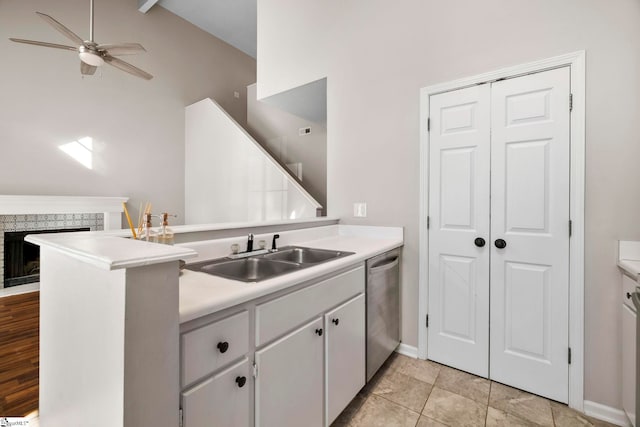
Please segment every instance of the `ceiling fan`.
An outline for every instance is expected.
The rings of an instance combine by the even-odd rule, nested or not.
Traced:
[[[116,56],[129,55],[146,52],[143,46],[137,43],[97,44],[94,40],[94,0],[90,0],[90,35],[89,40],[84,40],[52,17],[44,13],[36,12],[36,14],[42,18],[54,28],[74,43],[77,47],[45,42],[13,38],[10,38],[11,41],[21,43],[66,50],[74,51],[78,53],[81,61],[80,66],[82,75],[93,75],[98,67],[106,63],[114,67],[138,77],[148,80],[153,79],[152,75],[126,62],[116,58]]]

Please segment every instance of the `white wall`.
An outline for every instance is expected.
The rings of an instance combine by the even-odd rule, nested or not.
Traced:
[[[97,1],[95,7],[95,38],[99,43],[140,42],[148,53],[122,58],[156,76],[150,81],[145,81],[106,65],[92,77],[82,78],[79,71],[79,59],[73,52],[19,44],[8,41],[8,36],[66,44],[67,40],[36,15],[35,10],[49,14],[83,37],[88,37],[89,0],[69,0],[53,2],[44,0],[18,1],[0,1],[0,174],[0,194],[129,196],[134,218],[140,201],[152,201],[154,212],[166,211],[180,215],[175,223],[184,223],[184,106],[208,96],[215,98],[241,123],[246,123],[245,85],[255,82],[255,60],[160,7],[155,7],[146,15],[138,12],[136,0]],[[88,170],[61,151],[58,146],[85,136],[94,137],[94,169]],[[238,100],[232,96],[235,90],[242,94]]]
[[[294,163],[301,163],[302,185],[326,210],[326,155],[327,135],[326,122],[311,121],[295,114],[290,113],[270,104],[260,101],[256,99],[256,84],[247,86],[247,129],[258,142],[283,164],[288,165]],[[299,128],[311,127],[311,134],[299,136]],[[326,102],[318,108],[324,109],[326,115]]]
[[[321,207],[300,184],[294,181],[285,171],[284,167],[278,163],[236,122],[212,99],[205,99],[187,107],[185,113],[185,217],[188,224],[243,222],[257,222],[316,217],[316,212]]]
[[[492,0],[480,2],[471,0],[440,1],[408,0],[400,3],[377,0],[327,1],[320,3],[309,0],[258,0],[258,98],[265,97],[323,77],[328,76],[328,215],[344,217],[344,222],[405,226],[405,241],[403,273],[403,342],[417,346],[417,329],[424,323],[417,318],[418,270],[419,150],[419,88],[429,85],[583,49],[587,52],[587,128],[585,336],[585,399],[620,408],[620,385],[619,275],[616,265],[616,239],[640,239],[640,142],[640,1],[620,0],[612,3],[595,0]],[[351,218],[353,201],[367,201],[369,218],[362,220]]]

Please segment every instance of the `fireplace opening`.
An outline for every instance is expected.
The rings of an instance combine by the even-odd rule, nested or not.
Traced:
[[[4,232],[4,288],[38,282],[39,282],[40,265],[39,246],[29,243],[24,240],[25,236],[32,234],[39,234],[69,232],[89,231],[91,229],[87,227],[85,228],[59,229],[51,230],[40,230],[9,232]]]

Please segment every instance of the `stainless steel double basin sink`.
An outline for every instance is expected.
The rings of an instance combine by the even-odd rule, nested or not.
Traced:
[[[266,254],[237,259],[224,258],[185,265],[187,269],[202,272],[229,279],[245,282],[256,282],[273,278],[285,274],[344,257],[353,254],[353,252],[336,251],[295,246],[290,246]]]

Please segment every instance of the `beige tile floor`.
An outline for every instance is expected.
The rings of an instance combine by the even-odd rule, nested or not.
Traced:
[[[476,426],[546,426],[553,427],[594,426],[603,427],[611,424],[588,417],[561,404],[485,379],[432,362],[414,359],[395,353],[367,385],[360,392],[332,425],[332,427],[428,427],[449,426],[453,427]]]

